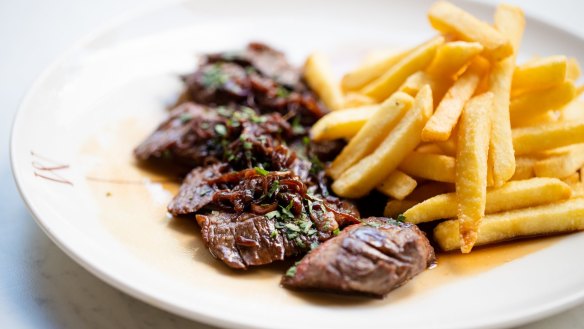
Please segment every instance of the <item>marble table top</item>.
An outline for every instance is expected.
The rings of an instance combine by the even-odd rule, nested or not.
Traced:
[[[79,266],[50,241],[33,220],[20,199],[9,169],[8,144],[11,122],[20,100],[37,76],[57,55],[82,36],[121,13],[144,5],[144,0],[111,0],[89,1],[61,0],[44,1],[36,0],[0,1],[0,328],[104,328],[108,329],[139,328],[212,328],[206,325],[193,322],[158,309],[135,299],[109,286]],[[528,1],[513,0],[508,2],[519,4],[530,14],[555,23],[583,35],[584,31],[581,14],[584,10],[584,1],[562,0],[534,0]],[[527,329],[541,329],[545,328],[568,329],[584,327],[584,304],[561,314],[521,327]]]

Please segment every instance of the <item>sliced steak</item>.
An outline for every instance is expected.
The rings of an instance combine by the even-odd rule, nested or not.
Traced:
[[[315,95],[302,80],[300,70],[292,66],[281,52],[259,43],[250,43],[244,51],[219,53],[205,56],[197,70],[184,78],[187,89],[187,99],[210,106],[235,105],[247,106],[263,113],[279,112],[291,122],[295,120],[305,126],[311,124],[328,112]]]
[[[211,162],[216,161],[219,154],[217,147],[209,142],[217,138],[217,133],[214,128],[218,124],[224,124],[225,120],[214,109],[188,102],[180,105],[171,111],[168,118],[162,123],[157,128],[153,133],[134,150],[134,155],[138,160],[143,161],[154,159],[169,159],[189,163],[193,165],[201,165],[207,162]]]
[[[327,241],[304,257],[297,265],[289,270],[282,280],[282,285],[287,288],[302,290],[317,290],[337,293],[366,295],[378,297],[382,297],[392,290],[402,285],[425,269],[435,260],[434,251],[425,235],[415,225],[402,223],[391,219],[373,217],[364,220],[363,224],[358,224],[347,227],[338,236]]]

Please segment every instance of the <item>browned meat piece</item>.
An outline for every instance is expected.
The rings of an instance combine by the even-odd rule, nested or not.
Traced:
[[[212,202],[215,190],[208,184],[208,180],[218,178],[230,168],[225,164],[218,163],[208,166],[195,168],[186,177],[182,184],[179,192],[173,199],[168,206],[168,211],[175,216],[195,213],[203,208]]]
[[[217,147],[209,142],[217,138],[217,133],[214,128],[216,125],[224,123],[225,119],[218,115],[215,110],[189,102],[180,105],[171,111],[168,118],[144,141],[134,150],[134,154],[137,159],[143,161],[152,159],[169,158],[194,165],[200,165],[217,158],[220,153]]]
[[[279,112],[291,121],[296,120],[303,125],[310,125],[328,112],[315,95],[301,79],[301,74],[299,70],[289,64],[282,53],[262,44],[252,42],[246,49],[240,52],[227,52],[209,55],[203,58],[203,62],[195,72],[185,77],[189,98],[193,101],[200,103],[214,106],[235,104],[250,107],[262,113]]]
[[[214,257],[222,261],[231,268],[240,269],[247,269],[247,267],[268,264],[297,254],[304,251],[297,244],[290,242],[286,236],[279,233],[274,220],[262,215],[256,215],[248,213],[239,214],[214,211],[209,214],[196,216],[197,221],[201,227],[202,236],[205,244]],[[308,245],[316,240],[314,237],[305,237],[301,239]]]
[[[316,142],[312,141],[309,146],[309,150],[308,151],[309,155],[317,157],[319,160],[324,162],[333,161],[342,150],[347,143],[341,139],[336,140]]]
[[[402,285],[412,278],[426,269],[435,260],[434,251],[424,234],[415,225],[402,223],[391,219],[372,217],[364,220],[364,224],[358,224],[347,227],[336,237],[320,245],[289,270],[282,280],[282,285],[287,288],[301,290],[317,290],[338,293],[367,295],[378,297],[382,297],[392,290]]]
[[[305,87],[301,81],[301,75],[298,69],[290,65],[283,53],[272,48],[262,43],[252,42],[243,51],[235,52],[226,52],[208,55],[206,59],[207,63],[228,62],[233,62],[245,67],[253,67],[253,69],[259,71],[262,75],[273,79],[277,82],[290,88],[301,88]]]

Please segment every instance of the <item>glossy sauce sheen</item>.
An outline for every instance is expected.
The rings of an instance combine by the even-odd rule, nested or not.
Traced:
[[[251,286],[258,295],[292,297],[300,302],[307,300],[317,304],[385,303],[389,300],[398,301],[440,285],[453,284],[459,279],[479,274],[543,249],[558,241],[562,237],[552,237],[518,241],[485,248],[476,248],[469,256],[458,253],[438,253],[437,266],[424,272],[402,287],[394,291],[383,301],[364,301],[360,299],[332,297],[326,295],[290,292],[279,287],[280,278],[291,262],[275,264],[242,272],[229,269],[207,251],[201,239],[199,229],[194,219],[186,218],[172,218],[166,211],[166,206],[180,186],[178,179],[169,179],[168,174],[138,165],[132,155],[132,150],[153,128],[151,122],[158,122],[159,118],[144,119],[129,119],[104,129],[99,135],[86,142],[81,150],[81,156],[94,158],[94,165],[87,167],[86,179],[100,210],[99,218],[113,238],[132,252],[138,258],[154,268],[186,283],[193,280],[208,280],[210,284],[221,281],[212,276],[225,276],[235,284],[245,283],[249,290]],[[218,285],[217,290],[229,289],[228,285]],[[178,178],[178,174],[170,172],[170,176]]]

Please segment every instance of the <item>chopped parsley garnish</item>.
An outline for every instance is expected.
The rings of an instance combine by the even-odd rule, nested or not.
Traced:
[[[310,157],[310,162],[311,160],[312,165],[309,171],[312,174],[317,174],[323,170],[325,169],[325,165],[322,162],[317,156],[314,155]]]
[[[278,86],[276,90],[276,96],[279,98],[284,98],[289,96],[290,95],[290,91],[285,88],[281,86]]]
[[[220,135],[222,136],[226,136],[227,132],[225,125],[221,124],[216,124],[214,127],[215,132]]]
[[[300,115],[296,115],[293,120],[292,123],[292,131],[294,134],[301,135],[305,133],[306,133],[305,127],[302,126],[300,122],[301,121],[301,117]]]
[[[273,230],[270,235],[271,238],[274,238],[279,235],[278,231],[277,230]]]
[[[332,233],[334,234],[333,235],[337,236],[340,232],[339,228],[334,229]]]
[[[230,78],[221,70],[220,64],[215,64],[203,72],[203,75],[201,81],[204,86],[210,88],[218,88],[223,86]]]
[[[182,113],[179,118],[181,122],[181,123],[185,123],[189,122],[193,118],[192,114],[188,113]]]
[[[381,224],[380,223],[371,221],[372,222],[367,222],[366,225],[369,226],[377,228],[381,226]]]
[[[268,212],[265,216],[269,219],[280,217],[280,214],[278,210],[273,210],[275,211]]]
[[[252,143],[248,141],[244,141],[243,144],[243,148],[247,150],[248,150],[252,149],[253,145]]]
[[[293,266],[288,269],[285,275],[289,277],[294,277],[296,273],[297,269],[297,264],[298,266],[299,262],[296,262]]]
[[[310,145],[310,138],[308,136],[304,136],[302,140],[303,144],[306,146]]]
[[[406,218],[403,214],[399,214],[396,219],[397,221],[401,222],[405,222]]]
[[[279,190],[280,184],[278,180],[274,180],[272,183],[268,192],[268,196],[271,197]]]
[[[288,223],[284,225],[286,228],[292,231],[297,232],[301,232],[301,230],[296,224],[290,223]]]
[[[268,175],[269,172],[263,168],[261,167],[256,167],[254,168],[256,172],[257,173],[261,175],[264,176]]]
[[[312,250],[318,247],[319,245],[320,244],[316,241],[315,241],[311,243],[310,248]]]
[[[223,106],[221,106],[217,108],[217,113],[221,116],[226,117],[230,117],[233,113],[232,111]]]

